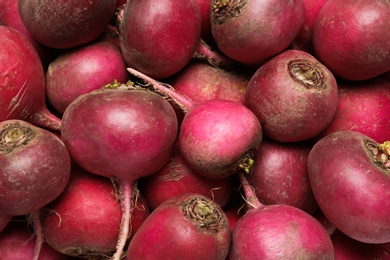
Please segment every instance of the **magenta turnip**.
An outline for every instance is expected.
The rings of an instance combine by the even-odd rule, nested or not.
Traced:
[[[19,0],[19,10],[21,18],[25,26],[31,37],[44,45],[54,48],[63,49],[75,47],[90,42],[98,37],[102,33],[109,23],[115,11],[116,4],[116,0],[99,1],[95,0],[62,1],[58,0],[47,1],[37,0]]]
[[[230,1],[212,0],[211,23],[211,28],[213,37],[218,48],[227,56],[241,63],[250,65],[257,66],[273,56],[285,50],[292,42],[297,35],[303,25],[305,18],[305,9],[303,0],[288,1],[264,1],[260,0],[234,1]]]
[[[43,232],[45,241],[55,249],[60,252],[67,255],[86,259],[97,258],[108,258],[114,253],[119,232],[121,219],[121,207],[119,202],[116,198],[114,187],[109,179],[104,177],[89,173],[81,169],[72,173],[69,183],[63,193],[55,200],[44,208],[44,215],[42,219]],[[137,205],[133,208],[131,224],[131,236],[133,236],[142,222],[149,214],[149,210],[142,195],[137,197],[133,196],[132,200],[137,202]]]
[[[194,170],[200,174],[210,178],[224,178],[232,175],[243,169],[249,172],[252,164],[254,155],[261,143],[262,137],[262,129],[259,121],[255,115],[245,106],[240,103],[228,100],[214,99],[208,100],[201,102],[194,102],[181,93],[175,90],[170,86],[165,85],[132,68],[127,68],[130,73],[152,85],[155,90],[172,99],[178,105],[182,108],[185,113],[179,132],[179,148],[182,155],[187,164]]]
[[[135,86],[119,85],[101,89],[79,96],[68,106],[63,115],[61,132],[63,140],[75,162],[81,167],[94,174],[116,179],[119,183],[122,207],[122,222],[118,240],[117,250],[113,258],[120,259],[129,234],[131,213],[132,209],[131,202],[131,196],[134,183],[141,177],[150,175],[157,171],[165,165],[170,157],[177,137],[178,125],[176,114],[171,105],[161,96],[146,89],[130,89]]]
[[[308,159],[308,171],[313,193],[320,208],[329,221],[339,230],[352,238],[365,243],[385,243],[390,241],[390,219],[388,214],[390,210],[390,163],[389,159],[390,149],[389,142],[379,144],[367,136],[358,132],[350,131],[338,131],[325,136],[316,143],[311,150]]]
[[[326,135],[338,131],[343,131],[350,130],[359,132],[368,136],[381,144],[390,138],[390,82],[380,77],[376,77],[371,79],[362,81],[338,81],[338,105],[334,117],[328,127],[317,136],[315,138],[317,141]]]
[[[247,212],[238,220],[233,229],[232,234],[232,243],[229,255],[229,259],[326,259],[334,259],[334,249],[330,237],[322,225],[313,217],[304,211],[292,206],[280,204],[266,205],[260,203],[246,179],[242,171],[239,174],[247,203],[249,208]]]
[[[41,61],[36,51],[29,41],[17,30],[7,26],[0,25],[0,61],[0,94],[0,121],[11,119],[19,119],[27,121],[35,125],[59,131],[61,120],[52,114],[46,106],[45,99],[45,76]]]
[[[88,44],[78,48],[67,51],[62,54],[49,64],[46,74],[46,88],[48,101],[55,110],[61,114],[65,111],[66,107],[78,96],[99,88],[116,80],[119,82],[126,82],[128,79],[128,74],[126,69],[126,65],[119,49],[112,43],[105,41],[100,41],[94,43]]]
[[[287,50],[271,59],[260,67],[253,75],[248,85],[245,102],[246,106],[254,112],[259,119],[263,127],[264,135],[272,139],[283,142],[292,142],[306,140],[317,135],[327,127],[333,118],[337,108],[338,94],[337,82],[332,73],[313,56],[303,51],[297,50]]]
[[[233,186],[234,186],[232,177],[217,179],[210,179],[199,174],[189,167],[179,152],[171,156],[171,160],[159,171],[150,176],[144,178],[141,183],[142,187],[141,189],[151,210],[153,210],[159,206],[164,201],[176,196],[187,193],[196,193],[202,195],[211,199],[221,207],[223,208],[228,202],[232,193]]]
[[[263,203],[268,205],[275,204],[284,204],[296,207],[312,214],[319,208],[312,193],[307,170],[307,160],[311,147],[302,142],[286,143],[278,142],[267,138],[262,140],[262,144],[256,154],[251,172],[247,175],[247,179],[250,185],[254,188],[257,198]]]
[[[375,0],[371,1],[353,0],[328,0],[323,6],[319,13],[313,29],[313,44],[315,56],[337,76],[349,80],[362,80],[372,78],[390,70],[390,6],[389,0]]]
[[[192,193],[177,196],[166,201],[152,212],[139,229],[130,242],[127,254],[127,259],[148,259],[152,260],[157,259],[196,259],[225,260],[229,250],[231,235],[228,219],[222,209],[210,199],[201,195]]]
[[[133,0],[128,0],[124,11],[123,18],[120,24],[121,40],[120,44],[124,59],[128,65],[154,78],[164,78],[173,75],[184,67],[192,58],[200,43],[201,24],[201,20],[199,7],[194,0],[186,1],[161,0],[157,1],[149,0],[145,1]]]

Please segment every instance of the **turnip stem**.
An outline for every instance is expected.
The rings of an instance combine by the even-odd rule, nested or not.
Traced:
[[[234,61],[223,55],[213,50],[207,43],[202,40],[201,40],[197,50],[194,55],[193,57],[196,59],[200,60],[204,60],[209,64],[216,67],[223,68],[231,68],[235,65],[237,65]]]
[[[139,78],[152,85],[154,89],[162,93],[173,100],[185,113],[191,106],[193,106],[195,103],[183,94],[177,91],[171,86],[167,84],[164,84],[132,68],[128,68],[127,70],[133,75]]]
[[[131,206],[132,194],[132,189],[133,185],[131,182],[127,181],[123,182],[122,180],[121,185],[122,191],[121,196],[122,216],[121,223],[116,250],[116,251],[112,258],[114,260],[120,260],[123,253],[124,249],[125,246],[130,233],[131,214],[132,212]]]
[[[39,258],[42,247],[43,241],[43,234],[41,221],[40,214],[40,210],[37,210],[30,214],[30,216],[32,219],[32,223],[34,228],[34,232],[36,240],[35,243],[33,259],[31,260],[38,260]]]
[[[238,174],[240,179],[241,185],[244,191],[246,202],[249,208],[256,209],[264,207],[264,204],[261,203],[257,197],[254,191],[252,186],[249,183],[243,172],[239,172]]]

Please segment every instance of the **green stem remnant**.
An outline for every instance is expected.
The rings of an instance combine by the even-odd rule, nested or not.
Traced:
[[[15,122],[13,123],[7,124],[1,129],[0,130],[0,152],[6,154],[11,152],[17,147],[22,145],[26,145],[35,137],[35,133],[30,127],[22,126],[19,122]]]
[[[386,141],[382,144],[378,144],[371,142],[367,142],[366,145],[368,149],[372,154],[373,159],[375,163],[385,170],[390,171],[390,141]]]

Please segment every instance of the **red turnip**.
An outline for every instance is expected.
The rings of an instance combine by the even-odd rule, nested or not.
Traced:
[[[229,71],[198,61],[192,61],[182,70],[166,81],[178,91],[185,95],[194,102],[198,102],[213,99],[219,99],[230,100],[242,103],[244,103],[246,89],[250,76],[247,76],[239,72]]]
[[[359,132],[368,136],[381,144],[390,138],[390,82],[380,77],[376,77],[371,79],[363,81],[338,81],[338,106],[334,117],[328,127],[315,138],[317,141],[326,135],[338,131],[343,131],[350,130]]]
[[[322,225],[313,217],[304,211],[292,206],[280,204],[266,205],[260,203],[246,179],[242,171],[239,175],[241,179],[242,185],[249,209],[237,222],[234,227],[232,233],[232,242],[229,254],[229,259],[333,259],[334,252],[331,240],[328,234]]]
[[[244,64],[257,65],[286,49],[292,42],[297,35],[303,25],[305,18],[305,8],[303,0],[287,1],[262,1],[256,0],[248,1],[230,1],[212,0],[211,23],[211,28],[213,37],[217,46],[224,54],[233,59]]]
[[[180,153],[175,153],[171,158],[169,162],[159,171],[150,176],[147,177],[142,180],[142,191],[151,210],[153,210],[158,207],[161,203],[173,197],[187,193],[198,193],[211,199],[221,207],[223,208],[228,202],[232,193],[233,186],[234,186],[232,177],[217,179],[211,179],[203,176],[192,170],[184,160]]]
[[[328,0],[324,5],[320,11],[313,29],[313,44],[315,56],[337,76],[349,80],[362,80],[372,78],[390,70],[390,6],[389,0],[375,0],[371,1],[355,0]]]
[[[304,0],[305,10],[305,20],[303,25],[297,36],[294,40],[292,44],[294,49],[298,49],[303,50],[312,54],[313,54],[313,39],[312,41],[313,28],[319,12],[324,4],[325,4],[327,0]]]
[[[55,50],[43,45],[31,37],[26,28],[20,16],[18,6],[18,0],[0,0],[0,24],[11,27],[21,32],[34,47],[39,55],[43,65],[45,69],[49,63],[54,59],[56,53]]]
[[[39,0],[19,0],[19,10],[21,18],[25,26],[31,37],[44,45],[54,48],[64,49],[78,46],[90,42],[98,37],[106,28],[115,12],[116,0],[99,1],[95,0],[62,1],[58,0],[47,1]]]
[[[185,115],[181,124],[178,138],[180,151],[187,164],[194,170],[200,174],[210,178],[224,178],[232,175],[242,169],[249,171],[252,164],[255,152],[260,145],[262,137],[262,129],[258,119],[248,108],[241,104],[233,101],[227,100],[213,99],[200,102],[194,102],[181,93],[176,91],[171,87],[159,82],[132,68],[128,68],[130,73],[152,85],[156,91],[162,93],[170,98],[183,109]]]
[[[128,79],[128,74],[126,69],[126,65],[123,59],[120,51],[113,43],[105,41],[93,43],[65,52],[50,63],[46,75],[46,82],[47,96],[48,100],[55,110],[62,114],[70,103],[78,96],[99,88],[116,80],[120,82],[126,82]]]
[[[175,112],[170,104],[161,96],[146,89],[127,89],[128,86],[121,85],[116,87],[103,88],[78,97],[68,106],[63,115],[61,133],[64,141],[73,159],[78,165],[91,173],[115,179],[119,182],[122,207],[122,220],[118,241],[117,250],[113,258],[120,259],[129,234],[130,222],[132,208],[131,203],[131,196],[134,183],[140,178],[155,173],[167,163],[173,150],[177,135],[178,124]]]
[[[0,61],[0,121],[11,119],[19,119],[27,121],[35,125],[56,130],[60,128],[61,121],[48,110],[45,101],[45,76],[41,61],[36,51],[29,41],[17,30],[7,26],[0,25]]]
[[[22,260],[33,259],[34,255],[35,237],[34,239],[33,229],[29,230],[27,223],[18,221],[12,221],[0,234],[0,254],[2,259],[18,260]],[[43,243],[40,253],[39,259],[46,260],[66,260],[69,258],[67,256],[55,250],[46,243]]]
[[[119,232],[121,219],[121,207],[116,198],[114,187],[109,179],[104,177],[89,173],[81,169],[72,173],[69,183],[63,193],[55,200],[45,207],[45,214],[42,220],[43,231],[46,242],[58,251],[71,256],[85,258],[109,258],[115,251],[116,244]],[[132,228],[131,233],[131,238],[149,214],[149,210],[142,195],[137,195],[134,191],[133,202],[138,203],[133,208],[131,224]]]
[[[56,198],[64,190],[69,178],[71,165],[69,153],[65,146],[59,138],[50,132],[21,120],[7,120],[0,122],[0,199],[0,213],[14,216],[27,214],[38,210]]]
[[[303,51],[297,50],[287,50],[271,59],[260,67],[253,75],[248,85],[245,102],[248,108],[252,110],[258,117],[263,127],[264,135],[272,139],[283,142],[292,142],[306,140],[317,135],[329,125],[334,116],[337,106],[338,94],[337,83],[331,72],[313,56]]]
[[[365,243],[385,243],[390,241],[390,220],[389,216],[390,208],[390,163],[389,159],[390,149],[390,143],[379,144],[367,136],[358,132],[350,131],[338,131],[325,136],[314,145],[310,152],[308,159],[308,172],[314,196],[324,214],[333,225],[339,230],[352,238]]]
[[[212,0],[195,0],[195,1],[199,7],[201,20],[201,38],[207,42],[209,44],[213,44],[214,42],[213,37],[211,31],[211,21],[210,23],[211,17],[211,6]]]
[[[189,259],[187,260],[196,259],[225,260],[229,250],[231,235],[228,219],[223,211],[218,205],[208,198],[198,194],[189,193],[169,199],[163,203],[151,213],[141,226],[130,242],[127,254],[127,259]]]
[[[173,75],[184,67],[192,58],[200,43],[201,24],[201,20],[199,7],[194,0],[188,1],[158,0],[160,1],[149,0],[145,1],[133,0],[129,0],[126,4],[122,20],[120,24],[121,40],[121,49],[125,60],[128,65],[154,78],[164,78]]]
[[[257,198],[263,203],[268,205],[273,204],[284,204],[294,206],[312,214],[319,208],[314,198],[311,188],[307,170],[307,158],[311,148],[307,145],[301,142],[287,143],[282,143],[265,138],[263,141],[254,159],[254,163],[252,167],[252,171],[247,175],[247,179],[250,185],[254,188]]]
[[[377,259],[381,259],[385,260],[385,254],[386,256],[385,249],[381,245],[364,243],[353,239],[347,236],[341,232],[337,230],[331,237],[335,253],[335,260],[360,260]]]

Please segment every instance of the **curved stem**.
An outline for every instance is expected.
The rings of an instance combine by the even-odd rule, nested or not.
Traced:
[[[260,202],[255,193],[252,186],[249,183],[243,172],[240,171],[238,174],[240,179],[241,185],[244,191],[246,202],[249,208],[256,209],[263,208],[265,205]]]
[[[217,52],[213,50],[211,46],[207,44],[204,40],[201,40],[199,45],[198,48],[194,54],[193,58],[200,60],[205,61],[211,65],[216,67],[228,69],[232,68],[236,63],[235,61],[229,58],[224,55]]]
[[[131,204],[133,183],[129,181],[122,181],[120,182],[122,190],[121,197],[122,215],[121,224],[115,253],[112,258],[113,260],[117,260],[121,259],[127,241],[130,235],[131,218],[132,212],[132,208]]]
[[[61,124],[62,120],[49,111],[46,107],[43,107],[42,109],[35,114],[30,117],[28,121],[33,124],[39,127],[42,127],[50,130],[59,131],[61,127]]]
[[[42,247],[43,241],[43,236],[42,225],[40,217],[40,210],[38,210],[30,214],[31,219],[32,217],[32,224],[33,224],[36,241],[35,242],[34,252],[33,259],[31,260],[38,260],[39,258]]]
[[[171,86],[167,84],[164,84],[144,74],[143,73],[132,68],[128,68],[127,70],[133,75],[139,78],[152,85],[154,89],[160,92],[161,92],[170,98],[185,112],[191,107],[195,104],[195,103],[183,94],[176,90]]]

